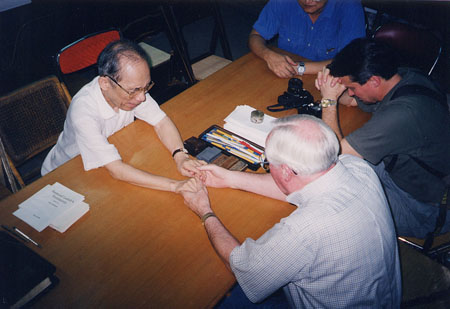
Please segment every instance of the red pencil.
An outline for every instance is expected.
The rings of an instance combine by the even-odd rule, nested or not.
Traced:
[[[241,144],[245,146],[251,150],[255,152],[260,155],[261,155],[261,151],[258,150],[254,148],[250,145],[244,141],[239,141],[240,143]]]

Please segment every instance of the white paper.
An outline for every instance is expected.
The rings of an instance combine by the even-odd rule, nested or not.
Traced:
[[[73,205],[84,200],[84,196],[68,188],[57,182],[52,185],[48,185],[23,202],[19,204],[19,208],[28,208],[43,207],[48,203],[56,209],[60,209],[63,208],[63,210],[69,208]]]
[[[40,232],[53,222],[58,217],[70,209],[75,205],[82,202],[84,200],[84,196],[56,182],[54,185],[48,185],[20,204],[19,205],[19,209],[12,214],[24,221]]]
[[[51,218],[45,215],[31,211],[31,210],[23,208],[19,208],[18,210],[13,213],[13,215],[24,221],[39,232],[43,230],[50,224]]]
[[[89,211],[89,206],[88,204],[84,202],[80,202],[53,220],[49,227],[51,227],[58,231],[62,233],[64,232],[73,224],[86,213]]]
[[[265,146],[265,141],[268,135],[274,126],[273,122],[276,118],[265,114],[264,117],[263,122],[258,124],[251,122],[251,112],[256,109],[247,105],[238,105],[233,112],[224,119],[225,123],[224,128],[249,140],[263,147]]]

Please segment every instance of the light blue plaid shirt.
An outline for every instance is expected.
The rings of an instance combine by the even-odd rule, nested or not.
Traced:
[[[248,238],[241,246],[235,248],[230,255],[231,268],[247,297],[254,302],[261,301],[278,289],[282,287],[292,307],[364,308],[399,307],[401,299],[401,280],[399,258],[394,226],[386,199],[377,176],[364,160],[348,155],[340,156],[340,161],[327,173],[302,189],[289,195],[287,201],[298,206],[297,210],[270,229],[256,241]]]

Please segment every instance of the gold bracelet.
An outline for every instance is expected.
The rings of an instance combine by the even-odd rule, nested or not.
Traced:
[[[209,212],[205,214],[201,217],[202,226],[203,225],[205,225],[205,222],[208,218],[213,217],[217,217],[214,212]]]

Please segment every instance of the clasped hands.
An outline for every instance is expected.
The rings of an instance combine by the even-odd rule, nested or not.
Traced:
[[[346,89],[346,87],[340,83],[340,77],[334,77],[330,75],[330,71],[328,68],[324,67],[321,72],[320,70],[315,81],[315,87],[320,91],[323,98],[334,100],[338,101],[338,99]]]
[[[178,192],[183,196],[185,204],[195,213],[200,217],[207,213],[212,211],[211,208],[208,193],[206,186],[209,186],[219,188],[228,187],[229,180],[228,179],[231,175],[230,171],[212,164],[204,165],[207,163],[204,163],[197,168],[202,172],[196,174],[193,178],[188,179],[182,189]]]

